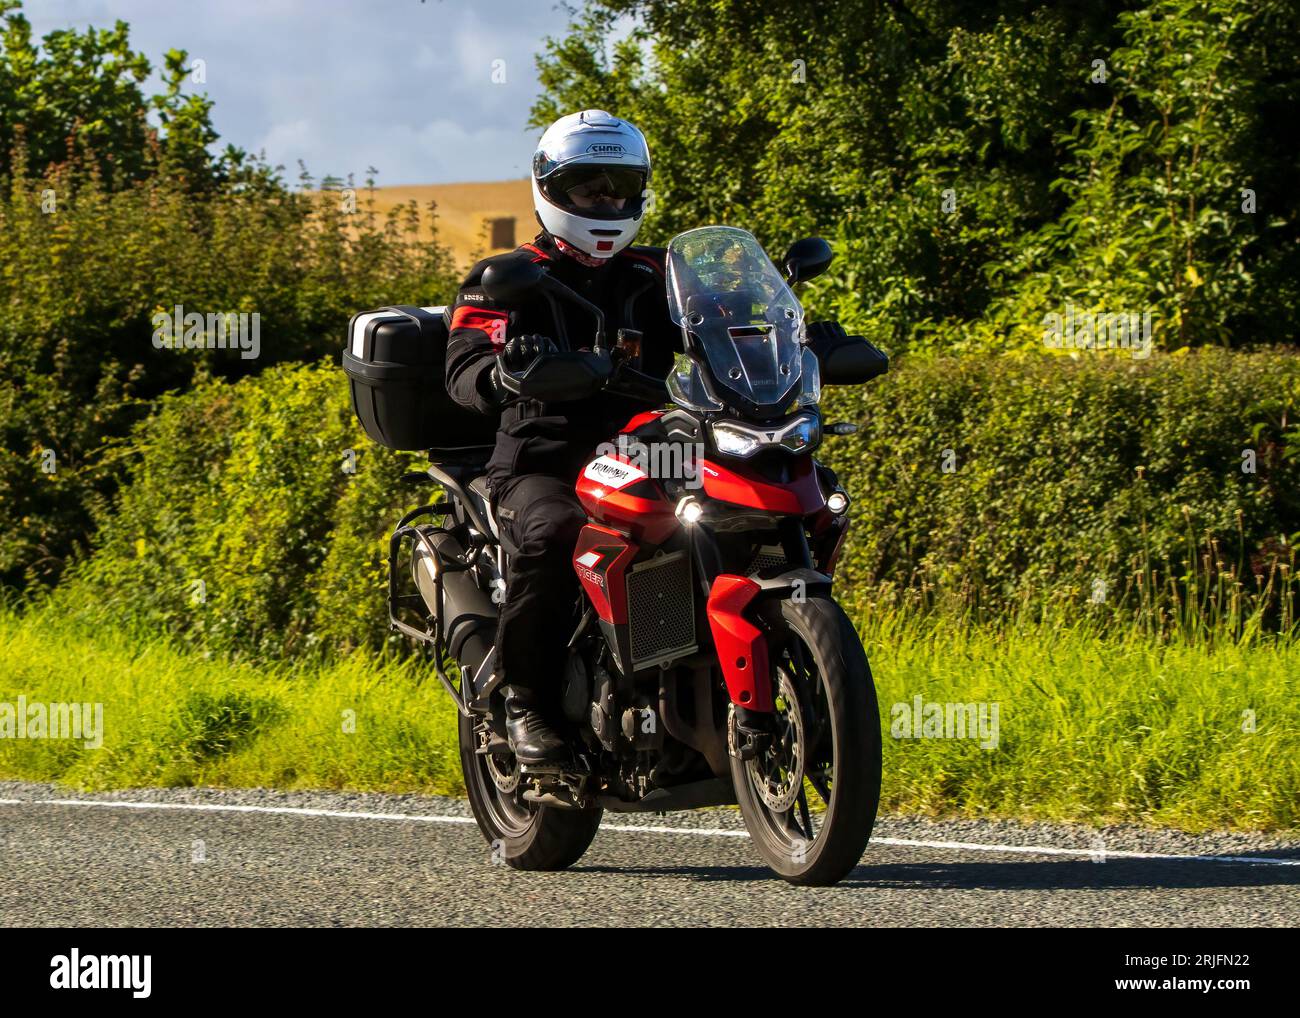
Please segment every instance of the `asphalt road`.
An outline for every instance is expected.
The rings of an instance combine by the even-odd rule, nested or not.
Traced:
[[[1193,836],[1132,828],[1087,828],[974,821],[946,823],[884,816],[859,867],[837,888],[805,889],[787,886],[762,867],[733,810],[645,817],[610,815],[588,854],[569,872],[526,874],[490,862],[488,849],[460,801],[426,797],[253,791],[143,790],[93,797],[39,785],[0,782],[0,926],[706,925],[859,926],[1300,926],[1300,845],[1244,835]]]

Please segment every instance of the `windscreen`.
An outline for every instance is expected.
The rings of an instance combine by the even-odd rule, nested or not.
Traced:
[[[741,397],[751,411],[778,413],[798,394],[804,353],[801,342],[803,309],[752,233],[732,227],[710,226],[681,233],[670,242],[667,253],[668,294],[671,318],[696,340],[694,345],[703,355],[716,393],[725,400],[729,394]]]

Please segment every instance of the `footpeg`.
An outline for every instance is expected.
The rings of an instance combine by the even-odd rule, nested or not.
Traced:
[[[588,797],[586,791],[591,772],[576,772],[572,767],[564,768],[554,765],[537,765],[521,765],[521,779],[529,786],[521,793],[524,800],[544,805],[579,809],[584,808]]]

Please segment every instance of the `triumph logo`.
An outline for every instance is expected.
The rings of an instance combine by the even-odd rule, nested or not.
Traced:
[[[591,474],[594,477],[605,477],[615,480],[621,480],[630,476],[630,470],[611,463],[598,461],[592,465]]]
[[[648,477],[647,473],[633,463],[621,462],[606,452],[599,450],[601,454],[587,465],[582,475],[589,480],[602,484],[614,490],[620,489],[636,481]]]
[[[602,443],[596,450],[599,458],[590,464],[585,474],[589,479],[605,483],[612,488],[621,488],[635,480],[647,479],[682,481],[686,488],[697,489],[704,484],[699,470],[704,456],[703,444],[677,441],[644,441],[632,435],[623,434],[618,436],[617,443]],[[632,474],[624,475],[624,470],[631,470]]]
[[[151,991],[151,955],[83,955],[74,947],[68,955],[56,955],[51,960],[50,986],[55,989],[130,989],[134,998],[149,998]]]

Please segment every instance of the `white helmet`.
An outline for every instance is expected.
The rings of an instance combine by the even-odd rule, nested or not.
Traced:
[[[540,141],[532,163],[532,187],[535,209],[543,227],[553,236],[593,259],[609,259],[631,243],[640,228],[651,167],[646,139],[638,128],[601,110],[587,110],[561,117],[546,130]]]

